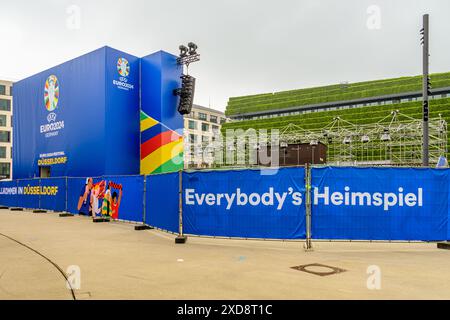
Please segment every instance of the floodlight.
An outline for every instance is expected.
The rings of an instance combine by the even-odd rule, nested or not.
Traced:
[[[391,139],[390,134],[387,132],[386,132],[382,134],[380,140],[383,141],[390,141]]]
[[[182,45],[180,45],[179,48],[180,51],[180,55],[178,56],[182,57],[186,57],[189,50],[186,46]]]
[[[198,47],[195,43],[192,42],[189,42],[188,45],[189,49],[189,53],[190,55],[194,55],[198,53],[196,51]]]

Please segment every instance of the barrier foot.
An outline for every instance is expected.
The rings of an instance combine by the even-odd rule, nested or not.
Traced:
[[[303,245],[304,251],[306,252],[310,252],[314,251],[311,240],[307,240]]]
[[[106,222],[110,222],[110,219],[109,218],[97,217],[95,218],[93,218],[93,222],[96,223]]]
[[[154,229],[153,227],[146,225],[136,225],[134,228],[135,231],[149,230]]]
[[[0,209],[9,209],[9,207],[5,206],[0,206]]]
[[[175,243],[178,244],[186,243],[187,239],[187,236],[182,235],[178,235],[175,239]]]
[[[450,242],[440,242],[438,243],[437,244],[437,248],[441,249],[445,249],[450,250]]]
[[[15,207],[10,209],[12,211],[23,211],[23,208]]]
[[[32,213],[47,213],[47,210],[37,209],[32,211],[34,212]]]
[[[60,212],[59,217],[73,217],[74,215],[70,213],[61,213]]]

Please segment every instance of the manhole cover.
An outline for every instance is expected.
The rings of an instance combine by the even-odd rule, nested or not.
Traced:
[[[346,270],[337,267],[329,266],[317,263],[313,263],[315,264],[310,264],[291,267],[292,269],[309,273],[321,276],[326,276],[339,273],[345,272]]]

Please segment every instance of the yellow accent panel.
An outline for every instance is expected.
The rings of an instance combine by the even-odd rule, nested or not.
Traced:
[[[141,124],[140,128],[141,132],[142,132],[152,127],[158,123],[155,119],[151,118],[146,118],[148,119],[141,120]]]
[[[141,169],[140,167],[141,174],[150,174],[163,164],[176,156],[182,152],[183,152],[183,145],[181,137],[180,139],[164,145],[159,148],[152,153],[148,155],[148,156],[141,160]]]

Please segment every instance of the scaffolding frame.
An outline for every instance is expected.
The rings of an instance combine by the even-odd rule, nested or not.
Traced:
[[[327,145],[327,164],[338,166],[378,166],[420,166],[422,162],[422,127],[423,123],[421,119],[415,119],[396,110],[391,112],[383,118],[375,123],[361,124],[354,124],[337,116],[328,124],[321,128],[311,130],[307,130],[297,125],[291,123],[284,127],[278,129],[280,149],[289,144],[299,144],[308,143],[316,146],[319,142]],[[441,156],[447,156],[447,122],[440,116],[429,120],[429,155],[430,165],[435,165]],[[234,145],[241,144],[246,141],[248,146],[245,150],[245,156],[248,166],[254,165],[251,161],[250,150],[259,148],[262,144],[269,145],[270,130],[268,135],[258,135],[258,142],[255,142],[254,133],[247,135],[242,135],[236,138]],[[221,149],[220,152],[225,153],[226,148],[230,149],[230,143],[215,148],[215,150]],[[218,166],[230,166],[226,162]]]

